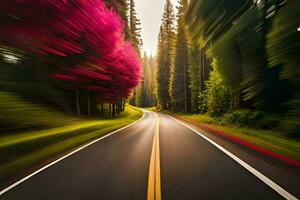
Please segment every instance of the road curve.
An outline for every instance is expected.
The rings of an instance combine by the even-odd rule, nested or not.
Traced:
[[[67,199],[77,200],[88,199],[122,200],[133,199],[140,200],[149,198],[149,188],[158,188],[153,198],[171,200],[224,199],[236,200],[244,199],[269,200],[283,199],[285,198],[255,176],[230,157],[192,130],[165,114],[145,111],[145,117],[139,122],[85,148],[53,165],[6,192],[0,198],[9,200],[22,199],[38,200]],[[154,167],[150,167],[152,162]],[[151,178],[154,173],[153,181]]]

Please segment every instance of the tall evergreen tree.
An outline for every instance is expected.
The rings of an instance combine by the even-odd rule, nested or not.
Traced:
[[[199,111],[199,107],[200,97],[199,99],[200,91],[200,53],[199,46],[195,44],[192,44],[191,49],[191,53],[190,57],[191,61],[190,60],[189,74],[190,82],[191,100],[191,112],[194,113],[198,113]]]
[[[300,44],[300,29],[299,25],[300,13],[299,14],[300,2],[298,1],[287,1],[285,6],[280,10],[275,17],[274,21],[274,25],[271,31],[268,35],[268,40],[267,47],[269,58],[271,68],[278,68],[281,64],[283,67],[280,78],[284,80],[289,82],[290,86],[287,90],[281,91],[285,96],[290,96],[287,103],[285,103],[288,107],[285,117],[283,121],[282,126],[289,133],[299,137],[300,129],[300,67],[300,50],[299,52]]]
[[[141,107],[148,107],[149,101],[148,89],[147,85],[148,87],[147,81],[148,83],[148,58],[146,53],[145,51],[143,58],[143,75],[140,83],[136,90],[136,106]]]
[[[173,57],[174,29],[174,23],[175,17],[172,3],[168,0],[166,0],[162,21],[162,24],[160,30],[158,41],[158,54],[157,58],[158,60],[156,81],[157,85],[157,89],[156,94],[157,95],[158,107],[162,109],[168,109],[170,106],[169,82],[171,65]]]
[[[135,7],[135,1],[133,0],[129,0],[128,4],[129,10],[129,30],[130,28],[129,38],[132,42],[133,45],[137,51],[139,55],[140,57],[141,55],[141,45],[142,47],[141,30],[140,26],[141,24],[139,19],[138,19]],[[141,97],[137,97],[137,89],[134,89],[132,97],[129,102],[132,105],[136,105],[136,103],[140,100],[137,100],[143,98]]]
[[[139,107],[145,107],[146,93],[145,89],[144,91],[145,85],[144,77],[145,76],[143,76],[140,82],[140,83],[136,89],[135,100],[135,105]],[[144,73],[142,74],[144,75]]]
[[[106,4],[111,7],[115,9],[119,14],[124,21],[125,23],[125,30],[124,28],[125,37],[127,40],[131,39],[131,34],[130,32],[128,15],[129,13],[129,4],[127,0],[105,0]]]
[[[149,59],[148,57],[147,67],[148,71],[147,76],[147,92],[149,100],[149,106],[151,106],[151,108],[154,104],[154,95],[155,79],[155,63],[154,59],[152,55],[150,55]]]
[[[174,67],[172,68],[170,82],[170,93],[172,108],[172,110],[179,112],[188,112],[190,109],[190,100],[189,79],[188,75],[189,61],[189,46],[185,26],[184,16],[184,12],[188,5],[188,0],[179,0],[178,12],[177,17],[177,34]]]
[[[137,16],[135,5],[135,1],[134,0],[130,0],[129,3],[129,22],[130,34],[131,40],[134,46],[140,55],[141,53],[142,41],[141,34],[141,30],[140,26],[141,24],[140,20]]]
[[[143,62],[144,72],[144,87],[145,95],[144,106],[147,107],[152,107],[153,105],[153,99],[154,79],[154,75],[153,66],[151,62],[154,62],[150,59],[153,59],[151,55],[149,58],[145,52],[144,54]]]

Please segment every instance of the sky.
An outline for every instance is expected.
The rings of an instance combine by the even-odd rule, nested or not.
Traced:
[[[151,54],[155,55],[157,43],[157,37],[159,32],[159,28],[160,28],[163,9],[165,2],[165,0],[136,0],[136,9],[138,16],[138,17],[141,21],[142,35],[142,37],[144,45],[143,44],[144,51],[146,51],[148,55]],[[178,0],[171,0],[171,1],[174,6],[174,10],[176,5]]]

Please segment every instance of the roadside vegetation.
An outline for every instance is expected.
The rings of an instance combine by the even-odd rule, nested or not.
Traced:
[[[300,161],[300,139],[296,138],[291,138],[288,134],[284,134],[278,129],[274,129],[275,125],[280,119],[275,117],[271,117],[260,112],[254,112],[246,110],[242,111],[238,111],[233,113],[227,114],[221,117],[212,117],[207,114],[198,114],[176,113],[151,107],[152,108],[146,108],[147,110],[156,111],[160,111],[164,113],[169,114],[177,118],[182,119],[189,123],[201,125],[223,132],[229,135],[243,140],[249,143],[284,156],[288,158],[294,159]]]
[[[271,119],[272,122],[269,122],[269,119],[265,119],[266,121],[260,117],[257,117],[257,119],[252,119],[260,115],[259,113],[255,114],[245,111],[244,112],[239,111],[239,113],[231,114],[223,117],[217,118],[213,118],[207,115],[197,114],[175,114],[178,116],[187,120],[187,121],[199,123],[223,132],[232,136],[234,136],[255,145],[287,157],[293,159],[300,161],[300,140],[298,139],[292,138],[275,129],[271,130],[261,129],[264,127],[268,127],[272,124],[274,119]],[[253,116],[249,118],[245,117],[248,113]],[[257,124],[255,126],[254,124],[256,120]],[[248,121],[244,121],[247,119]]]
[[[0,136],[6,132],[9,132],[21,130],[24,131],[28,129],[37,129],[50,128],[62,126],[80,121],[79,119],[73,116],[61,113],[52,108],[51,108],[27,101],[23,99],[15,93],[7,92],[0,92]]]
[[[6,178],[11,177],[27,170],[38,164],[45,162],[48,162],[59,155],[64,153],[90,141],[129,124],[139,119],[142,115],[142,111],[139,109],[128,105],[123,113],[122,112],[118,118],[102,120],[81,120],[61,127],[43,130],[13,133],[0,135],[0,155],[1,159],[0,164],[0,178],[2,181]]]

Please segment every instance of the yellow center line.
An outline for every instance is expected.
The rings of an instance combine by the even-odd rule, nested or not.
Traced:
[[[159,125],[160,121],[159,117],[155,112],[154,114],[156,118],[156,125],[153,142],[150,160],[149,174],[148,179],[148,187],[147,200],[161,200],[161,186],[160,167],[160,158],[159,139]]]

